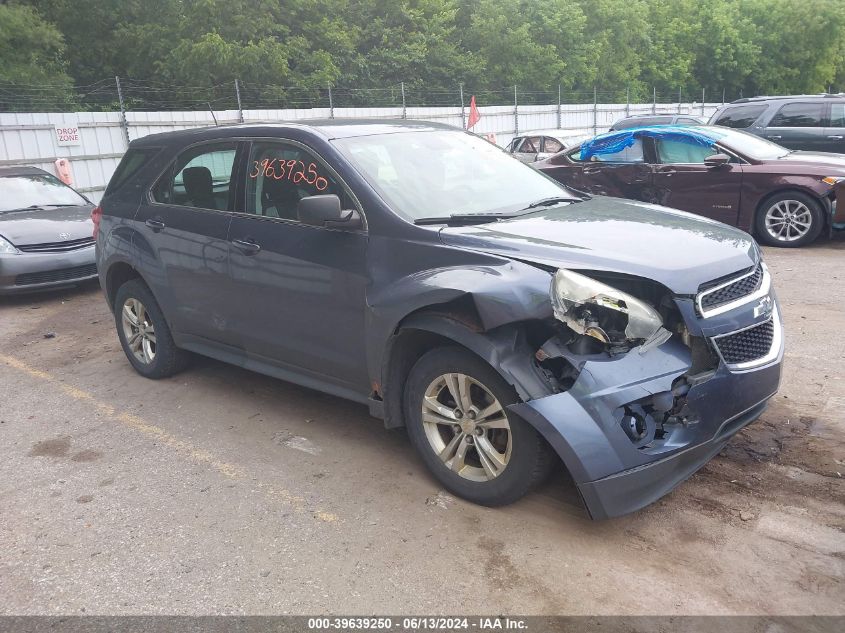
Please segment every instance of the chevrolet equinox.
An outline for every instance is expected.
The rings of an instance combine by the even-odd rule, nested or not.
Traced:
[[[651,204],[575,193],[473,134],[425,121],[330,121],[206,128],[147,136],[132,142],[93,215],[99,276],[127,359],[141,376],[163,379],[183,368],[191,351],[363,404],[389,428],[404,427],[422,460],[446,489],[476,503],[495,506],[517,500],[543,479],[558,459],[564,463],[593,519],[629,513],[661,497],[705,464],[738,431],[758,417],[779,386],[783,348],[782,324],[770,277],[755,241],[746,233],[717,222]]]

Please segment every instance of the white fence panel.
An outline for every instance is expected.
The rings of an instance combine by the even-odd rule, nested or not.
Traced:
[[[345,118],[402,118],[426,120],[462,127],[469,116],[469,105],[461,107],[406,107],[375,107],[245,110],[175,112],[127,112],[125,128],[119,112],[44,113],[0,113],[0,165],[31,165],[55,174],[55,161],[63,157],[70,161],[75,187],[97,202],[126,148],[126,136],[133,140],[150,134],[210,126],[239,123],[240,115],[246,123],[267,123],[314,119]],[[563,128],[575,134],[603,133],[614,121],[628,114],[679,113],[709,117],[720,104],[713,103],[703,104],[589,104],[555,105],[507,105],[478,107],[481,118],[472,131],[481,135],[495,134],[497,143],[504,147],[518,132],[545,129]],[[79,145],[59,146],[55,126],[79,128]]]

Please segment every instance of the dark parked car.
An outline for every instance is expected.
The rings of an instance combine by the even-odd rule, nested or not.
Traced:
[[[845,153],[845,94],[815,95],[747,98],[735,101],[720,108],[710,118],[710,124],[744,130],[791,149],[800,150]]]
[[[779,386],[783,341],[778,305],[758,247],[749,235],[722,224],[646,204],[574,194],[481,138],[447,126],[409,121],[318,121],[302,124],[233,126],[152,135],[132,142],[95,213],[100,279],[127,359],[142,376],[166,377],[184,367],[189,350],[364,404],[390,428],[404,427],[422,459],[445,488],[472,501],[490,505],[513,502],[542,480],[558,457],[568,468],[593,518],[631,512],[659,498],[707,462],[733,434],[758,417]]]
[[[685,114],[666,114],[662,115],[642,114],[640,115],[631,115],[618,120],[609,128],[609,131],[614,131],[646,126],[667,125],[701,125],[705,123],[705,120],[696,116]]]
[[[0,167],[0,295],[71,285],[97,277],[91,214],[93,205],[84,197],[47,172],[33,167]]]
[[[845,208],[837,208],[837,200],[845,191],[845,157],[835,154],[790,151],[768,141],[741,131],[708,126],[694,127],[671,126],[629,130],[602,135],[575,148],[534,164],[542,172],[575,189],[593,194],[610,195],[663,205],[694,213],[753,232],[762,241],[771,245],[796,247],[810,243],[824,232],[845,227]]]

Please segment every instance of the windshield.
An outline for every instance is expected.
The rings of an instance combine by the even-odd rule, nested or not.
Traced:
[[[716,142],[723,143],[727,148],[732,149],[750,158],[757,160],[767,160],[780,158],[790,153],[788,149],[762,138],[743,131],[729,128],[708,128],[703,128]]]
[[[89,203],[72,189],[63,184],[60,180],[51,175],[44,173],[0,177],[0,212],[36,206],[46,206],[85,205]]]
[[[412,220],[436,216],[516,211],[539,199],[557,197],[577,197],[562,186],[483,139],[462,131],[444,131],[406,132],[337,139],[333,142],[394,210]]]

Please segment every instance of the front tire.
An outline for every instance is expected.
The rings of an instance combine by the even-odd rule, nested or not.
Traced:
[[[158,379],[171,376],[184,368],[188,359],[188,353],[176,347],[166,321],[158,304],[149,288],[139,279],[131,279],[120,286],[116,294],[114,308],[115,321],[121,345],[131,365],[141,375],[151,379]]]
[[[516,393],[495,370],[475,355],[458,347],[445,347],[430,351],[420,358],[412,369],[405,388],[405,410],[408,434],[417,451],[431,472],[447,490],[472,502],[488,506],[504,505],[516,501],[545,479],[551,470],[552,452],[545,440],[528,424],[507,412],[507,406],[518,401]]]
[[[795,191],[787,191],[769,197],[761,204],[755,217],[756,232],[761,241],[771,246],[786,247],[801,247],[814,241],[822,231],[824,222],[822,206],[817,200],[808,195]]]

